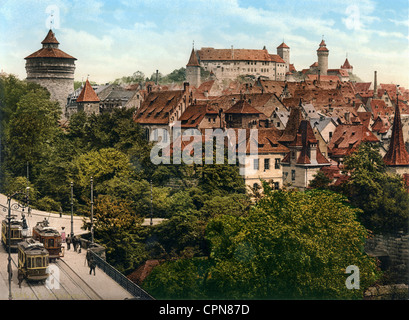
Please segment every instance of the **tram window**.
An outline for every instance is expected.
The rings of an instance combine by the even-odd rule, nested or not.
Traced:
[[[48,247],[54,247],[54,239],[49,239],[48,242]]]
[[[27,268],[31,268],[31,260],[33,259],[28,257],[27,260]]]
[[[42,257],[36,257],[35,260],[36,258],[35,267],[41,267],[42,265]]]

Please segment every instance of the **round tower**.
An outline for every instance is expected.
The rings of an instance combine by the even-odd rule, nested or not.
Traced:
[[[277,47],[277,53],[285,62],[286,73],[289,72],[290,56],[290,47],[283,42],[280,46]]]
[[[189,85],[197,88],[200,86],[201,82],[200,77],[201,79],[200,67],[194,48],[192,48],[192,51],[187,65],[186,66],[186,80],[189,84]]]
[[[322,40],[317,50],[318,62],[318,70],[319,68],[320,75],[327,75],[328,65],[328,61],[329,51],[326,46],[326,44],[324,40]]]
[[[75,58],[69,55],[58,48],[59,44],[55,36],[54,32],[50,29],[46,37],[42,42],[42,48],[35,52],[25,58],[26,64],[27,81],[35,82],[46,88],[50,93],[51,99],[59,102],[61,109],[63,119],[65,116],[65,109],[67,102],[68,95],[74,91],[74,86]]]

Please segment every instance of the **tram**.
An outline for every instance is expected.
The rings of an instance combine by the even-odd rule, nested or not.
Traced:
[[[28,238],[18,244],[18,272],[19,286],[23,279],[35,281],[43,281],[48,278],[49,252],[45,249],[43,244],[31,238]]]
[[[16,219],[16,218],[15,214],[11,216],[10,225],[10,247],[12,250],[16,250],[18,246],[18,243],[22,241],[24,237],[23,234],[23,221],[21,220]],[[8,223],[8,219],[4,219],[2,222],[2,232],[1,236],[2,238],[1,240],[5,248],[8,249],[8,229],[9,225]]]
[[[44,219],[43,221],[37,222],[36,226],[33,229],[32,235],[33,239],[38,241],[42,243],[49,253],[49,259],[56,259],[64,256],[64,251],[63,251],[61,234],[54,228],[49,226],[48,220]]]

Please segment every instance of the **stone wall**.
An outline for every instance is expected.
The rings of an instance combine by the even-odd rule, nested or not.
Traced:
[[[408,273],[409,249],[409,235],[405,234],[402,232],[395,235],[380,235],[376,234],[367,240],[365,246],[365,251],[370,255],[377,257],[380,261],[382,270],[393,272],[397,279],[403,283],[407,283]]]

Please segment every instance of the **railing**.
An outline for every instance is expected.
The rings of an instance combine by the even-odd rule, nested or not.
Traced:
[[[130,293],[137,299],[142,300],[154,300],[154,298],[136,284],[130,280],[95,253],[89,250],[96,263],[96,265],[115,281]]]

